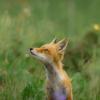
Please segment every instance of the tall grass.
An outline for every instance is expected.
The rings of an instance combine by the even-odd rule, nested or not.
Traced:
[[[100,32],[95,30],[94,31],[92,26],[96,23],[100,24],[100,18],[99,8],[100,1],[98,0],[79,1],[79,0],[74,1],[58,0],[44,0],[46,1],[38,0],[14,0],[16,1],[11,0],[7,1],[8,0],[1,0],[0,3],[0,100],[44,100],[46,97],[44,86],[45,82],[45,73],[43,65],[28,55],[27,54],[27,49],[35,46],[39,46],[52,40],[55,36],[61,39],[65,37],[70,39],[70,43],[66,52],[64,63],[65,65],[64,69],[69,73],[70,77],[72,77],[73,90],[74,100],[99,100],[100,98],[99,93],[100,95],[100,78],[99,80],[100,72],[99,62],[100,58]]]

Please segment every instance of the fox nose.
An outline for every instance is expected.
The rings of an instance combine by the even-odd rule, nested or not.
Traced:
[[[30,48],[30,51],[34,49],[32,48]]]

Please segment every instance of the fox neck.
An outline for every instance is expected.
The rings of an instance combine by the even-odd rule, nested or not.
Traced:
[[[53,81],[61,80],[62,79],[61,76],[62,76],[61,73],[62,69],[63,71],[62,64],[61,62],[57,62],[59,63],[54,64],[56,63],[46,63],[45,65],[47,77],[48,80]]]

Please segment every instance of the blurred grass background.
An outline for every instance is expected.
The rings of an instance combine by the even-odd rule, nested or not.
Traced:
[[[44,92],[45,77],[45,73],[43,65],[36,60],[31,57],[26,53],[28,48],[41,45],[51,41],[55,36],[59,39],[65,38],[69,38],[70,42],[68,48],[67,48],[64,62],[65,66],[64,68],[68,73],[72,79],[73,89],[74,100],[100,100],[100,30],[100,10],[99,12],[100,6],[100,0],[44,0],[0,0],[0,100],[44,100],[46,96]]]

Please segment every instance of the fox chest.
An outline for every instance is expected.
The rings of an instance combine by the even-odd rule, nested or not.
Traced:
[[[65,88],[62,88],[55,90],[51,88],[48,89],[49,99],[52,100],[67,100],[67,92]]]

